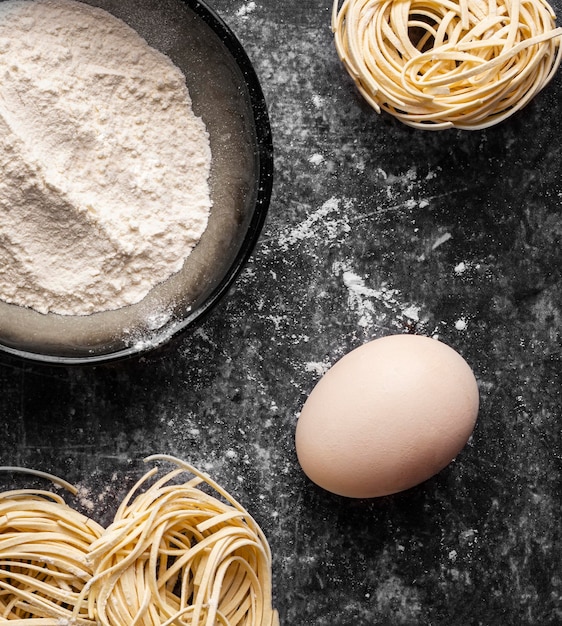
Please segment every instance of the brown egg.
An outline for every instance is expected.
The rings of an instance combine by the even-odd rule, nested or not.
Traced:
[[[479,394],[475,376],[466,361],[454,350],[438,340],[418,335],[403,334],[390,336],[372,341],[352,351],[337,362],[320,380],[305,403],[297,423],[295,442],[298,459],[302,468],[311,480],[328,491],[351,498],[370,498],[399,492],[419,484],[437,473],[451,462],[465,445],[474,428],[479,408]]]

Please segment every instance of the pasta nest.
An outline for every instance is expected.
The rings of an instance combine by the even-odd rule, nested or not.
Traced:
[[[555,13],[545,0],[343,0],[334,0],[332,15],[332,28],[338,55],[366,101],[378,112],[384,110],[408,125],[420,129],[438,130],[453,127],[470,130],[477,130],[499,123],[522,108],[549,82],[560,65],[562,29],[555,26]]]
[[[69,507],[60,496],[49,492],[25,490],[5,492],[0,499],[0,622],[17,619],[19,624],[40,624],[44,626],[59,626],[66,623],[78,626],[96,626],[96,622],[89,620],[87,603],[79,598],[92,577],[92,569],[88,562],[88,555],[92,543],[102,535],[103,528],[95,522]]]
[[[180,466],[152,483],[148,482],[159,469],[154,468],[143,476],[122,502],[112,523],[106,529],[68,506],[60,496],[45,491],[19,490],[0,493],[0,622],[8,621],[22,625],[59,626],[279,626],[278,614],[271,605],[271,553],[264,534],[248,512],[214,481],[191,466],[166,455],[156,455],[146,460],[169,460]],[[195,476],[186,482],[176,480],[186,470]],[[217,497],[204,490],[205,485],[216,492]],[[68,488],[69,483],[50,477]],[[32,470],[23,471],[48,476]]]

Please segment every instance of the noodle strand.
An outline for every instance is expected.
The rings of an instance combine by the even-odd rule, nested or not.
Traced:
[[[562,28],[556,27],[554,10],[545,0],[358,0],[334,0],[332,10],[332,29],[337,53],[364,98],[379,113],[384,110],[409,126],[421,129],[437,130],[453,127],[470,130],[482,129],[502,121],[522,108],[551,81],[562,60]]]

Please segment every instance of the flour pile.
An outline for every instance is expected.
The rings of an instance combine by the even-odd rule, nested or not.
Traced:
[[[208,133],[201,119],[194,115],[184,76],[167,57],[152,48],[127,25],[103,10],[72,0],[8,0],[0,4],[0,299],[46,313],[81,315],[118,308],[140,301],[152,287],[179,271],[206,228],[211,205],[208,181],[211,157]]]

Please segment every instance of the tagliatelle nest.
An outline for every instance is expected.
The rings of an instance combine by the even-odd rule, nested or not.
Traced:
[[[556,28],[554,12],[547,2],[540,0],[346,0],[340,5],[340,0],[333,0],[332,24],[337,52],[364,97],[377,112],[386,111],[408,125],[417,128],[436,130],[453,127],[471,130],[481,129],[498,123],[522,108],[549,82],[560,65],[562,28]]]
[[[89,556],[93,566],[91,585],[82,592],[82,598],[88,595],[91,616],[95,616],[100,626],[279,626],[278,614],[271,606],[271,553],[263,532],[245,509],[217,484],[188,464],[164,455],[156,455],[148,459],[170,460],[181,467],[159,479],[144,492],[139,489],[156,473],[155,469],[149,472],[139,481],[120,506],[113,522],[92,545]],[[177,485],[173,480],[186,471],[196,475],[191,480]],[[205,484],[213,488],[221,500],[204,492],[199,487]]]
[[[76,626],[96,626],[97,622],[89,617],[87,602],[80,598],[92,575],[92,570],[88,562],[88,556],[92,543],[102,535],[103,528],[67,505],[60,496],[48,492],[28,490],[18,490],[0,495],[0,622],[49,626],[72,624]]]

